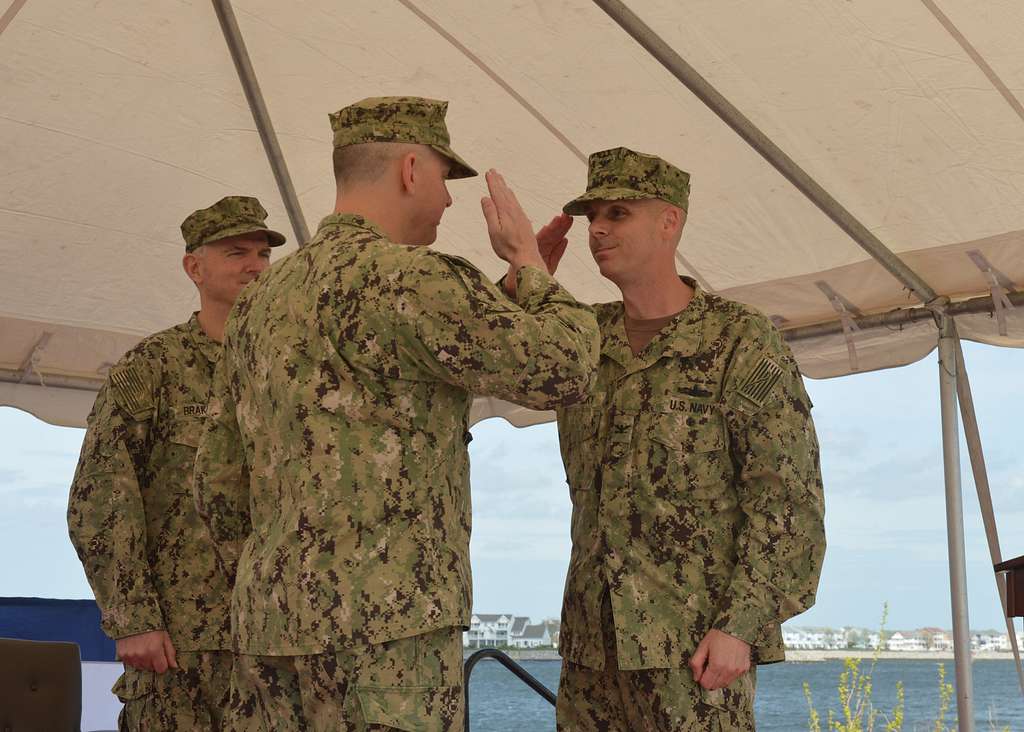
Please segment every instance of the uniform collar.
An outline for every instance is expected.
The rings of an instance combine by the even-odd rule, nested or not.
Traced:
[[[200,324],[198,318],[198,312],[194,312],[187,323],[189,338],[194,348],[200,352],[211,364],[216,364],[219,356],[222,345],[207,335]]]
[[[707,309],[707,296],[693,279],[684,276],[679,278],[694,290],[693,297],[686,307],[667,325],[655,337],[638,356],[634,357],[626,336],[624,322],[624,304],[620,302],[604,331],[602,345],[602,355],[613,359],[630,372],[639,371],[652,365],[665,356],[688,357],[699,352],[703,339],[703,322]]]
[[[364,217],[358,214],[350,213],[332,213],[321,220],[317,233],[318,238],[325,230],[348,226],[360,228],[370,232],[374,234],[380,238],[387,239],[387,237],[381,228]]]

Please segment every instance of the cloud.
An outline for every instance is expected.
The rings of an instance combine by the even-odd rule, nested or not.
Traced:
[[[0,490],[12,488],[22,481],[27,477],[24,470],[12,468],[0,468]]]
[[[511,517],[522,520],[555,520],[568,524],[571,507],[554,425],[541,425],[518,430],[502,420],[490,420],[474,427],[474,441],[470,444],[471,478],[475,519]]]

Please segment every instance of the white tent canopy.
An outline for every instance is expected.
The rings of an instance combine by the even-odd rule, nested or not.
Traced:
[[[288,232],[285,200],[298,231],[330,211],[333,198],[327,113],[368,95],[415,94],[451,100],[448,120],[455,148],[476,167],[502,169],[538,225],[584,188],[586,154],[619,144],[660,155],[692,172],[694,190],[678,266],[711,290],[750,304],[771,315],[786,332],[805,374],[819,378],[910,363],[936,348],[939,324],[952,314],[962,338],[1024,348],[1024,286],[1024,55],[1019,42],[1024,6],[1019,0],[868,0],[841,3],[812,0],[633,0],[629,5],[649,31],[642,47],[614,18],[617,0],[555,0],[543,3],[467,0],[233,1],[239,37],[218,22],[227,0],[106,0],[90,3],[14,0],[0,19],[0,400],[58,424],[81,425],[107,368],[144,335],[183,320],[198,303],[192,285],[181,272],[179,222],[187,213],[229,194],[256,194],[270,211],[272,226]],[[504,268],[491,252],[477,202],[484,183],[479,179],[452,184],[455,206],[446,214],[437,248],[466,256],[496,277]],[[578,224],[558,276],[582,301],[614,300],[616,290],[598,276]],[[681,81],[675,52],[747,119],[730,127]],[[236,67],[226,40],[244,40],[261,95],[247,100]],[[521,425],[546,417],[486,399],[475,404],[475,418],[499,414]],[[793,165],[771,165],[769,148],[784,150]],[[733,129],[763,144],[759,153]]]
[[[659,154],[693,173],[693,195],[679,265],[714,291],[759,307],[786,329],[824,322],[840,323],[837,302],[855,317],[921,305],[911,293],[754,151],[594,4],[583,0],[534,4],[416,0],[288,3],[237,0],[234,9],[303,212],[313,228],[334,200],[327,113],[363,96],[410,93],[450,99],[449,123],[455,146],[473,165],[503,169],[536,222],[541,223],[584,186],[586,153],[620,144]],[[0,292],[0,400],[60,424],[81,425],[105,369],[143,335],[183,320],[197,296],[177,265],[183,248],[177,226],[186,213],[231,193],[256,194],[270,210],[272,223],[287,232],[284,208],[213,7],[206,1],[107,0],[98,3],[16,0],[0,21],[0,253],[4,261]],[[1024,26],[1024,5],[1014,0],[947,0],[940,12],[932,3],[861,0],[856,3],[637,0],[633,10],[859,221],[942,295],[958,300],[984,298],[992,311],[992,278],[1011,295],[1024,284],[1024,112],[1019,103],[1024,67],[1015,32]],[[934,349],[937,333],[931,320],[855,333],[853,362],[843,333],[792,341],[804,372],[816,378],[909,363]],[[484,186],[480,179],[451,185],[456,204],[445,217],[438,248],[467,256],[495,276],[503,269],[489,248],[476,201]],[[580,299],[612,300],[617,292],[596,273],[578,224],[559,276]],[[1024,309],[1008,309],[1004,336],[991,312],[957,318],[961,336],[999,345],[1024,346]],[[477,417],[504,410],[519,424],[536,419],[501,405],[478,405]]]

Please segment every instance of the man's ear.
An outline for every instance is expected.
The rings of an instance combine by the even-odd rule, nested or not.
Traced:
[[[673,205],[670,205],[665,207],[662,213],[662,222],[663,230],[669,238],[677,238],[681,232],[685,221],[685,213],[679,208]]]
[[[182,260],[183,269],[188,277],[196,284],[198,285],[201,279],[201,274],[200,270],[199,257],[193,253],[190,252],[185,254]]]
[[[403,192],[410,193],[414,193],[416,185],[419,169],[417,152],[411,151],[402,156],[400,169]]]

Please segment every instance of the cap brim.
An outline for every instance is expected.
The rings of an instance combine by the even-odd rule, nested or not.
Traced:
[[[286,243],[286,237],[282,234],[276,231],[270,230],[264,227],[255,227],[251,225],[243,224],[227,228],[222,231],[216,233],[216,238],[212,238],[186,251],[192,251],[200,246],[213,243],[230,237],[241,236],[246,234],[261,233],[266,234],[269,246],[274,247],[280,246]]]
[[[429,145],[436,151],[448,159],[453,164],[446,179],[459,179],[479,176],[478,172],[467,163],[449,147],[438,145]]]
[[[592,189],[563,206],[563,212],[571,216],[577,216],[586,214],[589,203],[596,201],[634,200],[649,200],[658,198],[649,194],[631,189],[614,187],[602,187]]]

